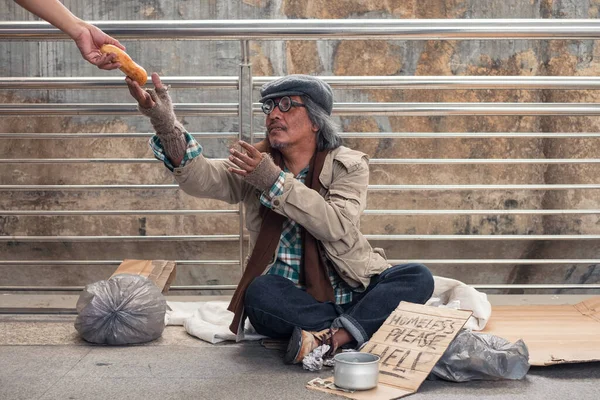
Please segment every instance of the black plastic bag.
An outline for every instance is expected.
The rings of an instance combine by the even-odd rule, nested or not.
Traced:
[[[461,330],[432,370],[432,374],[445,380],[457,382],[462,382],[474,380],[481,380],[522,379],[527,373],[530,366],[528,361],[529,355],[527,347],[522,340],[518,340],[514,344],[500,337],[488,334],[476,333],[471,331]]]
[[[95,343],[117,345],[142,343],[154,340],[161,336],[165,326],[166,300],[156,285],[150,280],[142,276],[129,274],[119,274],[107,280],[100,281],[87,285],[77,302],[77,309],[78,315],[75,322],[75,327],[85,341]]]

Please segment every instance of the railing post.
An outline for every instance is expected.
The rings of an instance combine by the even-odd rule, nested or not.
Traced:
[[[239,96],[238,99],[239,139],[253,144],[253,129],[252,90],[253,86],[252,79],[252,72],[250,58],[250,48],[248,40],[241,40],[241,60],[239,72],[238,91]],[[245,217],[243,207],[243,202],[239,203],[239,234],[240,238],[239,243],[240,269],[243,274],[245,257],[244,250],[244,233]]]

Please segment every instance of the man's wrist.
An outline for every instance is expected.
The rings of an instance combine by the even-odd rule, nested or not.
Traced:
[[[274,164],[273,160],[268,153],[263,153],[263,158],[253,171],[245,177],[248,182],[262,191],[269,191],[273,185],[279,178],[281,170],[278,166]]]
[[[169,135],[175,127],[176,123],[176,117],[172,110],[166,110],[160,107],[156,104],[150,108],[145,108],[138,104],[138,110],[145,116],[149,117],[150,121],[156,132],[159,136],[164,135]]]

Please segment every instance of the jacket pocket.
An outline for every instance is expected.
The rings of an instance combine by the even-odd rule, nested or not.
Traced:
[[[348,283],[351,287],[356,288],[361,287],[366,288],[370,282],[370,278],[373,274],[368,271],[372,263],[371,259],[373,252],[371,247],[367,240],[360,234],[357,240],[350,246],[347,244],[341,246],[340,241],[323,243],[327,255],[334,265],[336,270],[342,279]]]
[[[367,268],[367,275],[371,276],[380,274],[391,266],[387,260],[384,250],[381,248],[374,248],[369,255],[369,264]]]

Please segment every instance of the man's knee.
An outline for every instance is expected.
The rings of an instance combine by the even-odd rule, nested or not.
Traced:
[[[430,298],[433,293],[434,289],[434,282],[433,275],[429,269],[425,265],[417,263],[413,263],[412,268],[414,269],[414,273],[418,276],[419,285],[424,295],[424,302]]]
[[[405,282],[410,281],[412,287],[417,295],[413,301],[420,303],[424,303],[432,296],[434,289],[434,281],[432,273],[425,265],[418,263],[410,263],[408,264],[396,265],[384,272],[389,274],[387,278],[396,278],[401,281]]]
[[[273,293],[274,289],[282,283],[280,280],[285,278],[273,275],[261,275],[252,281],[246,290],[244,301],[245,307],[252,306],[259,307],[260,305],[271,302],[269,300]]]
[[[433,276],[431,272],[428,267],[423,264],[419,263],[411,263],[403,265],[406,269],[407,273],[411,273],[420,278],[424,281],[433,284]]]

